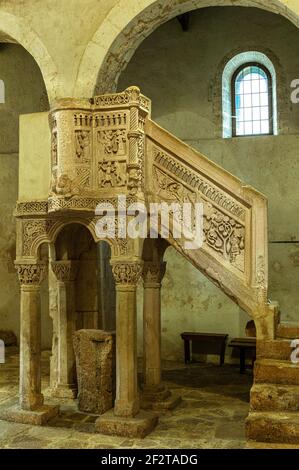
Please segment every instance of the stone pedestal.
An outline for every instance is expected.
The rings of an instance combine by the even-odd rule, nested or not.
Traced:
[[[148,434],[154,429],[158,422],[158,416],[148,412],[144,411],[140,411],[136,416],[132,417],[122,417],[116,416],[112,409],[106,413],[98,418],[95,424],[96,431],[103,434],[112,435],[122,436],[132,438],[144,438]]]
[[[115,396],[115,333],[92,329],[90,330],[80,330],[74,333],[74,347],[76,358],[76,362],[78,385],[78,406],[80,411],[98,414],[102,414],[113,407]]]
[[[0,419],[14,422],[23,424],[36,425],[44,425],[51,419],[57,416],[59,412],[59,406],[42,405],[37,408],[33,410],[24,410],[17,405],[7,409],[0,415]]]

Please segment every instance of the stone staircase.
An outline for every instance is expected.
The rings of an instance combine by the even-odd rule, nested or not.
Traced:
[[[246,422],[246,428],[247,436],[250,441],[254,441],[268,443],[299,444],[299,364],[293,364],[290,358],[292,350],[290,345],[292,339],[299,339],[299,326],[293,324],[279,323],[276,328],[276,338],[273,340],[259,340],[257,346],[257,359],[255,363],[254,378],[254,383],[251,390],[250,403],[250,412]]]

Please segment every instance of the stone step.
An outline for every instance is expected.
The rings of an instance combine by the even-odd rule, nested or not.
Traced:
[[[246,420],[246,434],[248,439],[255,441],[278,443],[299,444],[299,413],[293,412],[288,413],[262,412],[250,412]]]
[[[245,445],[245,449],[249,449],[253,450],[258,449],[268,449],[266,450],[273,449],[280,449],[278,450],[285,449],[297,449],[298,451],[299,445],[297,444],[284,443],[278,442],[280,443],[267,442],[248,440]]]
[[[299,411],[299,386],[272,384],[254,384],[250,393],[250,406],[253,411]]]
[[[277,338],[295,339],[299,339],[299,327],[298,323],[286,322],[281,322],[283,323],[279,323],[276,330],[276,334]]]
[[[257,340],[257,347],[256,352],[257,358],[263,358],[283,360],[289,361],[293,348],[291,348],[291,344],[292,340],[290,339],[278,339],[274,340]]]
[[[299,385],[299,364],[294,364],[290,361],[286,361],[271,359],[256,359],[254,367],[254,378],[255,383],[266,383],[288,385]]]

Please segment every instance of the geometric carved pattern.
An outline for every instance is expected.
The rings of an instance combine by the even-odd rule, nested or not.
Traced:
[[[47,214],[48,210],[48,203],[47,199],[42,201],[37,201],[21,202],[17,202],[15,214],[17,216],[21,216],[30,214],[35,215],[42,215]]]

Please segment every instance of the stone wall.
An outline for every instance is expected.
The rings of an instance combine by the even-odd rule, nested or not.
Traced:
[[[152,115],[154,120],[228,170],[264,193],[269,198],[269,252],[270,264],[269,269],[270,299],[280,301],[283,320],[299,321],[298,269],[299,245],[294,242],[299,240],[297,215],[299,199],[298,183],[299,163],[297,152],[299,140],[299,105],[292,104],[289,98],[291,81],[299,76],[299,30],[282,17],[256,9],[232,8],[225,7],[198,10],[191,13],[189,32],[183,32],[178,21],[174,19],[162,26],[143,42],[120,77],[118,86],[119,91],[134,83],[152,100]],[[163,354],[165,358],[182,357],[182,345],[178,334],[187,329],[217,332],[227,332],[232,336],[243,335],[247,316],[242,312],[214,286],[175,252],[170,248],[165,255],[168,266],[162,289]],[[253,137],[226,139],[221,138],[220,106],[221,102],[221,69],[234,52],[257,50],[269,54],[277,68],[279,103],[279,136]],[[141,326],[141,309],[140,305],[139,320]]]
[[[0,44],[0,79],[4,80],[5,90],[5,103],[0,105],[0,159],[1,163],[0,182],[0,282],[1,289],[0,302],[0,321],[1,329],[11,329],[18,335],[19,331],[19,285],[14,267],[15,253],[15,220],[13,216],[13,212],[17,198],[18,184],[19,118],[20,114],[37,112],[48,108],[48,102],[46,92],[41,73],[33,58],[21,46],[13,44]],[[44,346],[50,344],[45,333],[44,336]],[[47,323],[43,329],[44,333],[50,329]],[[42,316],[47,319],[47,314]]]

